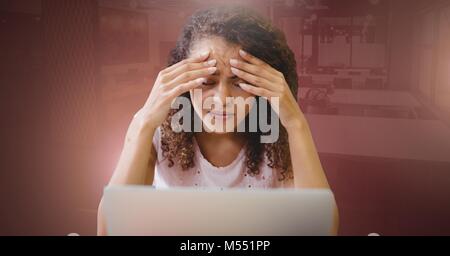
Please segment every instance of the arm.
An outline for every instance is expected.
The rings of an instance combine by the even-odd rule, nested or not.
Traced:
[[[298,125],[292,126],[287,130],[289,139],[290,156],[296,156],[291,158],[294,176],[294,183],[296,188],[323,188],[330,189],[329,185],[323,169],[312,137],[310,130],[304,117],[302,115],[301,119],[304,119]]]
[[[326,176],[323,169],[307,122],[302,113],[301,116],[302,121],[296,125],[292,126],[287,130],[289,138],[290,155],[296,157],[291,158],[294,176],[294,184],[295,188],[319,188],[330,189]],[[333,215],[333,220],[332,235],[337,235],[339,226],[339,213],[336,203],[335,205]]]
[[[133,184],[138,185],[151,184],[153,181],[153,172],[156,159],[156,151],[151,142],[156,129],[139,119],[139,111],[138,114],[131,123],[127,132],[122,152],[112,177],[108,185],[116,185]]]
[[[290,157],[294,175],[294,184],[295,188],[315,188],[330,189],[326,176],[321,164],[307,121],[299,107],[287,83],[283,73],[279,72],[263,61],[241,50],[240,55],[244,61],[234,60],[229,60],[232,67],[231,71],[237,76],[249,83],[239,83],[242,89],[252,94],[267,98],[272,103],[272,101],[280,104],[272,104],[272,108],[278,114],[281,123],[285,128],[288,134],[290,155],[296,157]],[[337,207],[335,204],[333,234],[337,234],[339,216]]]
[[[202,85],[205,81],[206,76],[216,71],[215,62],[205,62],[210,53],[208,51],[200,55],[192,57],[179,62],[163,70],[159,73],[148,98],[142,109],[135,115],[128,129],[123,148],[117,166],[111,179],[108,185],[119,185],[132,184],[136,185],[153,184],[154,168],[157,156],[156,151],[151,142],[156,129],[167,117],[173,100],[180,95]],[[103,212],[103,204],[101,199],[98,211],[98,235],[106,235],[106,222]]]
[[[123,150],[116,168],[112,177],[108,185],[122,185],[127,184],[146,185],[150,185],[153,183],[154,171],[154,167],[156,159],[156,151],[151,142],[155,129],[150,128],[140,124],[140,122],[135,118],[131,123],[126,136]],[[97,222],[97,235],[102,236],[107,235],[106,228],[106,221],[103,212],[103,198],[100,202],[98,209]]]

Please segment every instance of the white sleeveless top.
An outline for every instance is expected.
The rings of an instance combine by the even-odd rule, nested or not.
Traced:
[[[287,179],[284,181],[278,181],[279,176],[277,171],[267,166],[267,159],[264,155],[264,161],[260,166],[260,174],[255,176],[251,176],[247,174],[245,162],[245,148],[242,149],[235,160],[227,166],[223,167],[218,167],[214,166],[207,160],[203,156],[194,137],[195,158],[194,159],[195,167],[183,171],[180,166],[176,164],[172,167],[168,167],[168,160],[162,156],[161,143],[161,133],[159,127],[155,132],[153,139],[153,144],[157,153],[157,158],[155,166],[155,174],[153,184],[154,188],[183,187],[196,187],[200,188],[209,187],[222,189],[227,188],[294,188],[293,179]]]

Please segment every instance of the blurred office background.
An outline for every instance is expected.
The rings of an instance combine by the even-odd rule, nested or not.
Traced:
[[[285,32],[288,42],[296,57],[300,88],[297,98],[308,119],[327,175],[340,209],[340,235],[366,235],[374,232],[383,235],[450,235],[450,0],[249,0],[236,2],[255,8]],[[0,0],[0,74],[2,121],[0,235],[64,235],[71,233],[94,235],[96,231],[96,211],[99,200],[118,159],[127,127],[134,113],[141,107],[148,95],[156,75],[164,66],[185,21],[195,10],[224,2],[217,0]]]

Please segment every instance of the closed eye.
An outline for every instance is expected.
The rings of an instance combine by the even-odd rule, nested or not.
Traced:
[[[241,88],[240,83],[245,83],[245,81],[241,79],[240,79],[235,82],[234,83],[235,86]]]
[[[229,79],[233,81],[233,85],[240,88],[239,82],[240,83],[246,82],[244,81],[237,76],[235,76],[237,75],[233,76]]]
[[[217,82],[213,80],[208,80],[205,82],[203,82],[203,85],[207,86],[211,86],[215,84]]]
[[[236,76],[231,77],[230,79],[232,82],[233,86],[241,88],[240,87],[239,83],[245,83],[245,81]],[[210,80],[208,80],[201,85],[208,86],[212,86],[216,84],[217,82],[217,81],[209,79]]]

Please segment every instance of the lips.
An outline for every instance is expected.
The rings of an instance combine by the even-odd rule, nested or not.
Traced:
[[[234,116],[234,113],[226,112],[211,111],[208,113],[216,117],[223,118],[228,118]]]

